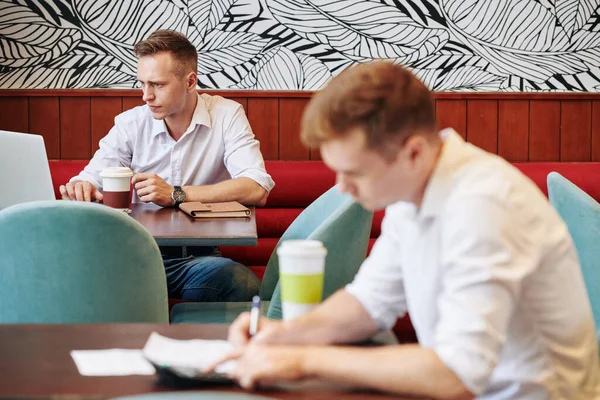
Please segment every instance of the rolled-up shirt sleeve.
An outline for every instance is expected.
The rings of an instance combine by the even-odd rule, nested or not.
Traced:
[[[119,122],[119,115],[115,120],[115,124],[106,136],[100,140],[98,149],[86,167],[76,176],[70,179],[70,181],[90,181],[97,189],[102,190],[102,181],[100,174],[105,167],[129,166],[131,163],[133,148],[133,138],[127,133],[133,129],[127,125],[132,125],[132,122],[124,123]]]
[[[242,106],[240,104],[235,110],[231,118],[231,121],[227,130],[224,134],[225,147],[224,162],[227,169],[233,179],[242,177],[246,177],[253,180],[268,192],[274,187],[274,183],[271,177],[266,171],[263,157],[260,151],[260,142],[256,140]]]
[[[441,292],[438,298],[437,307],[440,318],[435,329],[434,350],[447,367],[453,371],[475,396],[485,392],[488,381],[498,361],[505,341],[511,317],[521,295],[523,281],[532,271],[538,263],[537,256],[522,229],[518,229],[519,217],[512,214],[497,200],[481,197],[454,200],[442,222],[442,263],[444,274]]]
[[[375,243],[368,258],[363,263],[353,282],[346,286],[345,290],[356,298],[363,306],[380,330],[387,330],[392,328],[398,317],[403,316],[407,311],[402,271],[399,260],[399,244],[390,231],[392,220],[387,213],[383,220],[381,234]]]

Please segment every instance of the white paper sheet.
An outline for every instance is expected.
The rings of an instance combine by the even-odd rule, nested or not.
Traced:
[[[137,375],[152,375],[155,371],[154,367],[145,359],[141,350],[135,349],[108,349],[106,350],[74,350],[70,353],[81,375],[90,376],[114,376]]]
[[[187,340],[178,340],[165,337],[153,331],[144,347],[143,353],[146,358],[159,365],[198,369],[201,370],[234,349],[232,344],[224,340],[203,340],[199,339]],[[229,373],[235,366],[235,361],[229,361],[220,365],[215,372],[222,373]]]
[[[80,350],[74,350],[70,353],[81,375],[94,376],[152,375],[156,371],[148,359],[158,365],[186,368],[191,368],[195,370],[201,370],[216,360],[222,357],[233,349],[232,345],[224,340],[178,340],[165,337],[153,331],[142,350],[132,349]],[[235,361],[229,361],[219,366],[215,372],[222,373],[228,373],[235,365]]]

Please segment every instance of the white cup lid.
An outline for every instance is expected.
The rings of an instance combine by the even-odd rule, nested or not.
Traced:
[[[322,242],[318,240],[302,239],[289,239],[287,240],[282,241],[281,246],[296,246],[314,248],[324,247],[324,246]]]
[[[296,255],[315,256],[319,257],[327,255],[327,250],[324,246],[322,242],[318,240],[284,240],[278,248],[276,253],[279,255]]]
[[[128,167],[107,167],[102,170],[102,171],[100,175],[101,177],[106,178],[119,178],[123,177],[125,178],[132,177],[133,175],[133,171]]]

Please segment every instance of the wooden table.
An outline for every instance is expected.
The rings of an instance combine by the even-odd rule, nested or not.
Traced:
[[[155,385],[156,376],[130,376],[92,377],[80,375],[70,355],[70,350],[121,348],[141,349],[152,331],[156,331],[165,336],[181,339],[222,339],[226,337],[227,325],[187,325],[115,324],[99,324],[95,325],[0,325],[0,398],[23,399],[28,398],[101,399],[119,396],[152,392],[173,391],[173,389]],[[380,394],[364,392],[336,392],[332,389],[315,391],[263,391],[256,394],[279,399],[386,399],[399,398]],[[208,387],[204,390],[218,391],[241,392],[237,387]]]
[[[257,244],[257,234],[255,212],[254,207],[250,207],[251,213],[250,218],[212,218],[194,219],[177,208],[163,208],[153,204],[135,203],[130,206],[132,211],[130,215],[150,232],[159,246],[252,246]]]

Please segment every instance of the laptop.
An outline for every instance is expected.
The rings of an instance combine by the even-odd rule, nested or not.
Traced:
[[[55,196],[43,137],[39,135],[5,131],[0,130],[0,210],[15,204],[41,200],[56,200]]]

